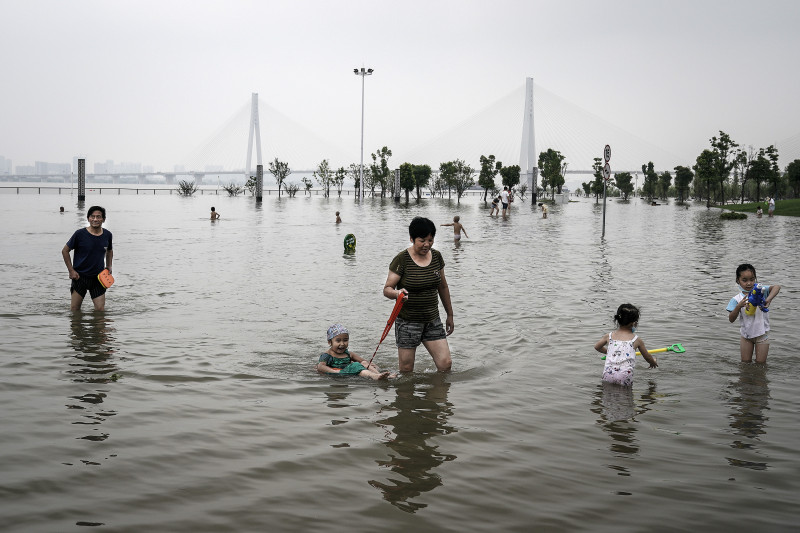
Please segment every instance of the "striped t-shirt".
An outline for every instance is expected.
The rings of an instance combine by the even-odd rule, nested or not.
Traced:
[[[416,322],[428,322],[439,318],[438,299],[438,289],[441,279],[440,271],[444,268],[445,264],[440,252],[434,249],[430,249],[432,256],[429,266],[421,267],[415,263],[406,249],[398,254],[390,263],[389,270],[400,275],[400,280],[397,285],[397,289],[405,288],[410,293],[398,316],[405,320]]]

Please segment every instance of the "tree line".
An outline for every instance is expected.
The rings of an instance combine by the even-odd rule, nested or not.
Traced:
[[[637,193],[651,200],[674,197],[681,201],[692,198],[720,204],[732,201],[760,201],[765,194],[777,198],[800,197],[800,159],[790,162],[782,172],[778,165],[778,151],[774,145],[758,149],[740,146],[727,133],[720,131],[718,136],[711,136],[709,148],[703,150],[691,167],[678,165],[671,171],[656,172],[653,161],[641,165],[643,181],[638,191],[631,172],[618,172],[606,184],[608,195],[627,199]],[[502,186],[525,197],[527,184],[520,185],[520,165],[505,166],[492,155],[481,155],[477,170],[461,159],[441,163],[437,173],[427,164],[419,165],[406,162],[398,166],[399,190],[395,190],[396,184],[389,162],[393,154],[388,147],[384,146],[371,154],[372,163],[363,167],[356,163],[333,170],[326,158],[314,169],[313,176],[325,196],[330,196],[333,189],[340,196],[347,179],[351,179],[357,195],[361,186],[362,170],[364,194],[383,197],[405,195],[407,202],[412,193],[419,199],[425,190],[432,196],[455,196],[459,201],[467,189],[476,184],[483,189],[483,200],[498,193],[496,178],[500,174]],[[567,168],[566,157],[557,150],[549,148],[539,154],[537,163],[541,181],[533,194],[561,194]],[[276,159],[269,164],[269,172],[274,176],[279,189],[293,197],[301,186],[284,182],[291,172],[288,163]],[[587,197],[594,195],[597,202],[604,189],[603,161],[599,156],[592,161],[593,181],[582,183],[582,191]],[[245,186],[252,194],[255,189],[255,177],[251,177]],[[313,186],[312,179],[302,178],[306,191]]]
[[[691,167],[681,165],[674,167],[674,177],[670,171],[656,172],[652,161],[642,165],[643,184],[638,191],[642,196],[652,200],[674,197],[682,202],[691,197],[706,201],[708,205],[737,201],[743,204],[746,200],[758,202],[765,196],[776,198],[800,197],[800,159],[793,160],[781,171],[778,164],[778,149],[773,145],[757,149],[752,146],[744,147],[733,141],[729,134],[719,130],[719,135],[710,137],[710,147],[703,150]],[[628,172],[620,172],[607,185],[611,190],[607,194],[627,199],[634,191],[633,176]],[[595,195],[596,201],[603,192],[602,160],[595,157],[593,165],[594,181],[581,183],[585,196]]]

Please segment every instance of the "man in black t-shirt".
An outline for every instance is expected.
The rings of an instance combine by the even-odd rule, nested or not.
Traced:
[[[71,311],[79,311],[87,290],[90,294],[96,311],[103,311],[105,304],[105,288],[99,281],[97,275],[106,268],[111,273],[113,256],[111,232],[101,227],[106,219],[106,210],[99,206],[91,206],[86,214],[90,226],[77,230],[62,249],[62,255],[72,281],[71,288]],[[70,253],[74,249],[74,262],[70,257]]]

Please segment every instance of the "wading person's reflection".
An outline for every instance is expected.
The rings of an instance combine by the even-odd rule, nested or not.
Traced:
[[[113,320],[103,313],[78,313],[71,315],[71,325],[70,344],[76,352],[74,359],[70,359],[68,372],[71,376],[73,381],[80,384],[78,394],[69,397],[68,409],[81,411],[80,421],[72,422],[77,425],[98,426],[110,416],[114,416],[116,412],[102,406],[106,399],[108,391],[107,387],[97,387],[117,380],[119,367],[111,360],[115,351],[114,344],[115,342]],[[108,438],[108,434],[102,432],[94,426],[90,434],[78,438],[94,441],[101,441]]]
[[[457,456],[441,452],[436,438],[457,431],[446,422],[453,411],[452,405],[447,400],[449,385],[444,374],[437,373],[426,377],[422,381],[418,380],[398,383],[396,387],[397,398],[389,405],[381,409],[382,413],[392,415],[376,422],[391,436],[386,443],[390,459],[385,461],[378,461],[379,465],[389,468],[394,475],[387,476],[387,481],[369,480],[370,485],[382,491],[384,499],[401,510],[412,513],[427,505],[413,502],[414,498],[441,485],[442,481],[439,475],[431,471],[444,462],[455,460]]]
[[[634,399],[633,388],[609,383],[601,383],[598,387],[590,410],[600,416],[598,422],[611,439],[610,450],[615,457],[631,457],[637,455],[639,451],[639,444],[636,438],[637,425],[627,421],[650,410],[649,406],[656,402],[656,385],[654,381],[648,381],[648,387],[637,403]],[[613,469],[618,471],[622,475],[629,475],[626,467],[618,465],[608,465]]]
[[[765,425],[770,418],[764,414],[769,408],[770,393],[766,373],[767,367],[742,363],[740,369],[738,380],[729,385],[733,392],[728,402],[733,409],[731,417],[730,426],[735,437],[730,446],[735,449],[742,450],[758,451],[758,443],[765,433]],[[769,465],[765,462],[744,460],[728,457],[728,461],[730,465],[758,470],[766,470]]]

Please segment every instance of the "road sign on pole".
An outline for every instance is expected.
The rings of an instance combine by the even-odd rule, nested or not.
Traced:
[[[604,238],[605,232],[606,204],[607,188],[607,184],[610,178],[611,170],[609,162],[610,160],[611,152],[610,145],[606,144],[604,149],[604,153],[605,163],[603,170],[604,181],[603,182],[603,214],[602,231],[601,238]]]

